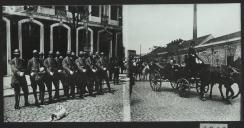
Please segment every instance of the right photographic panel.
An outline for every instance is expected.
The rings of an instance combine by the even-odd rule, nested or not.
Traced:
[[[130,105],[131,121],[240,121],[241,103],[241,96],[243,95],[241,89],[241,31],[241,5],[237,3],[230,3],[226,4],[172,4],[150,5],[123,5],[123,41],[126,47],[125,49],[128,59],[129,68],[128,75],[130,78],[129,90],[130,94]]]

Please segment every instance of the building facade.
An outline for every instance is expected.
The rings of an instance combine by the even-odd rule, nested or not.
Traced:
[[[30,59],[32,55],[32,50],[35,49],[44,53],[46,57],[49,50],[60,51],[63,56],[65,56],[67,50],[75,51],[78,56],[78,51],[83,50],[88,50],[94,52],[103,52],[109,58],[113,57],[124,58],[124,47],[122,39],[122,6],[110,5],[87,5],[83,6],[2,6],[3,13],[1,25],[3,28],[3,37],[5,42],[3,50],[4,48],[4,75],[10,75],[11,71],[8,62],[12,57],[11,52],[15,49],[20,49],[22,58],[26,60]]]

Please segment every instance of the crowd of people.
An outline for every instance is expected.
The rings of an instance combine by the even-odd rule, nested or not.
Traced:
[[[20,91],[22,88],[24,96],[25,106],[30,106],[28,99],[29,92],[27,83],[26,79],[26,75],[29,75],[35,101],[35,105],[39,106],[40,105],[45,104],[44,96],[45,98],[45,88],[47,88],[48,96],[48,103],[51,103],[55,100],[60,102],[60,85],[62,84],[64,92],[64,98],[67,99],[74,98],[77,93],[81,99],[88,93],[90,96],[94,96],[102,94],[105,92],[103,88],[103,81],[107,82],[106,83],[108,92],[112,94],[112,90],[110,86],[110,80],[114,79],[114,84],[119,83],[119,72],[123,73],[125,69],[124,62],[119,61],[117,58],[113,58],[107,59],[103,52],[99,53],[93,53],[89,51],[80,51],[77,57],[74,52],[68,50],[65,57],[61,56],[61,53],[57,50],[55,54],[53,51],[49,51],[47,58],[44,58],[44,54],[33,49],[33,57],[26,62],[24,59],[20,58],[20,51],[16,48],[13,53],[14,58],[10,61],[11,67],[13,73],[11,83],[11,87],[14,88],[15,96],[15,104],[14,108],[19,110],[20,95]],[[52,92],[52,85],[54,85],[55,91],[54,98]],[[37,95],[37,87],[39,87],[39,98]]]

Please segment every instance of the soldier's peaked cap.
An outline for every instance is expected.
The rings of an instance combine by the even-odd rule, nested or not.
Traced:
[[[15,49],[13,52],[13,54],[20,54],[20,50],[19,49]]]
[[[75,56],[75,52],[71,52],[71,55],[74,56]]]
[[[52,55],[54,54],[53,51],[48,51],[50,52],[47,54]]]
[[[103,51],[102,53],[101,51],[101,55],[104,55]]]
[[[71,54],[71,51],[67,51],[66,54],[69,55]]]
[[[35,48],[33,51],[33,54],[39,53]]]
[[[41,55],[44,55],[44,53],[42,52],[38,53]]]
[[[83,55],[84,53],[85,52],[81,51],[80,50],[79,55]]]
[[[59,55],[61,53],[58,51],[56,51],[56,54]]]

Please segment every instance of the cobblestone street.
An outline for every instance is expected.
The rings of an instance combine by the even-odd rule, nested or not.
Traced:
[[[192,93],[191,97],[185,98],[180,97],[177,93],[172,90],[170,83],[166,82],[162,83],[161,91],[157,92],[153,92],[148,82],[137,82],[133,88],[131,100],[131,120],[134,121],[240,121],[240,96],[232,101],[232,104],[227,104],[222,102],[219,90],[217,85],[213,87],[213,100],[208,99],[207,101],[201,101],[196,93],[195,88],[191,89]]]
[[[62,105],[66,109],[69,114],[65,117],[57,121],[62,122],[95,122],[93,121],[100,122],[106,122],[123,121],[123,85],[127,82],[123,81],[119,83],[121,84],[115,85],[111,84],[111,87],[114,92],[112,93],[105,93],[102,95],[98,95],[95,97],[87,96],[83,99],[78,98],[63,101],[46,105],[43,105],[39,107],[33,106],[27,107],[23,107],[19,110],[14,110],[14,96],[4,98],[4,121],[7,122],[44,122],[50,119],[51,115],[55,110],[57,105]],[[34,105],[34,98],[32,93],[29,97],[29,102]],[[20,106],[23,106],[23,96],[21,96]],[[46,100],[48,100],[48,94],[45,95]],[[63,94],[63,90],[61,90],[61,95]],[[107,88],[105,84],[103,88]]]

